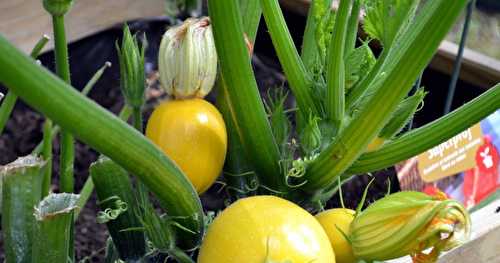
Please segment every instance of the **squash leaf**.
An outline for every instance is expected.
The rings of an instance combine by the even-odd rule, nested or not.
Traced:
[[[368,45],[369,41],[365,42],[359,47],[350,52],[346,60],[346,88],[349,89],[370,72],[371,68],[375,65],[376,59],[369,46]]]
[[[384,47],[389,47],[400,34],[405,31],[412,22],[416,12],[420,0],[372,0],[366,2],[366,15],[364,23],[364,30],[370,37],[380,41]]]

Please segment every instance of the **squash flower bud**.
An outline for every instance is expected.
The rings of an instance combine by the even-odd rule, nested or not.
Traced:
[[[60,16],[64,15],[68,12],[71,7],[73,3],[73,0],[43,0],[43,5],[46,11],[52,15],[55,16]]]
[[[129,27],[125,24],[123,31],[123,37],[121,47],[116,42],[116,47],[120,64],[120,85],[127,104],[133,108],[139,108],[143,105],[144,99],[144,93],[146,84],[144,71],[145,51],[147,44],[145,39],[142,43],[142,47],[139,46],[136,36],[131,34]]]
[[[182,25],[169,29],[164,35],[160,44],[159,59],[160,82],[169,95],[180,99],[197,97],[202,98],[210,92],[214,84],[217,72],[217,56],[211,27],[209,18],[205,17],[200,19],[187,19]]]
[[[415,262],[435,262],[441,251],[445,251],[462,244],[469,239],[471,226],[469,214],[459,202],[446,198],[442,192],[433,197],[419,192],[400,192],[385,197],[374,203],[355,218],[351,226],[349,237],[355,257],[368,261],[393,259],[410,254]],[[427,254],[422,251],[432,248],[431,252]]]

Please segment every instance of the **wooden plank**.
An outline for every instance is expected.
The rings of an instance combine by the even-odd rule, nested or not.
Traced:
[[[500,82],[500,61],[476,51],[467,48],[464,50],[463,61],[460,76],[461,79],[484,88],[489,88]],[[458,51],[458,45],[449,41],[443,41],[440,46],[438,52],[432,61],[430,67],[436,70],[447,74],[451,74],[456,55]]]
[[[482,54],[473,50],[465,49],[461,71],[460,79],[468,82],[483,88],[489,88],[500,82],[500,61],[491,57]],[[434,57],[430,64],[431,68],[446,74],[451,74],[458,49],[457,45],[449,41],[444,40],[441,44],[436,55]],[[305,16],[310,5],[310,0],[281,0],[282,6],[292,11]],[[334,1],[332,8],[336,8],[338,6],[337,1]]]
[[[164,11],[164,0],[94,0],[81,0],[76,2],[67,16],[67,37],[70,42],[77,40],[128,20],[138,19],[144,17],[150,17],[163,15]],[[43,8],[41,0],[0,0],[0,33],[24,51],[28,52],[43,34],[52,35],[52,29],[50,17]],[[49,43],[45,50],[52,48],[52,43]]]

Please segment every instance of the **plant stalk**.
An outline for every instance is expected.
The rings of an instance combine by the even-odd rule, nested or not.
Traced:
[[[243,20],[243,28],[246,35],[251,43],[253,44],[255,43],[255,39],[258,29],[262,14],[262,10],[261,6],[260,1],[256,0],[240,0],[240,8]]]
[[[359,21],[359,18],[361,10],[361,4],[362,0],[353,0],[353,2],[347,26],[346,41],[345,48],[346,48],[344,56],[347,57],[351,51],[352,52],[355,48],[358,34]]]
[[[161,204],[176,220],[180,224],[192,230],[195,234],[184,234],[181,244],[185,247],[191,248],[197,245],[199,240],[203,234],[203,211],[197,194],[191,184],[185,176],[168,157],[141,134],[106,110],[73,89],[66,83],[35,63],[15,48],[0,35],[0,81],[17,94],[27,103],[44,114],[79,138],[85,143],[112,159],[131,173],[140,178],[159,199]]]
[[[379,150],[361,155],[359,159],[348,169],[347,173],[352,174],[358,174],[370,172],[382,169],[412,157],[422,152],[443,142],[468,128],[472,125],[479,122],[493,112],[500,108],[500,84],[497,85],[475,99],[447,115],[422,127],[415,129],[392,141],[387,143]]]
[[[3,185],[2,194],[2,232],[5,250],[6,262],[31,262],[32,258],[32,248],[34,244],[34,237],[35,219],[33,215],[33,209],[41,198],[41,181],[45,163],[43,160],[34,156],[28,156],[19,158],[14,162],[0,168],[0,176]]]
[[[74,141],[73,136],[68,132],[62,129],[60,140],[60,191],[70,193],[74,192],[74,174],[73,176],[74,168]],[[71,85],[67,43],[64,20],[64,15],[54,15],[52,16],[55,46],[56,70],[58,76],[67,83]]]
[[[6,96],[4,98],[0,107],[0,133],[1,135],[3,131],[11,113],[14,108],[15,104],[17,100],[17,95],[16,95],[12,92],[8,92]],[[41,39],[36,43],[30,54],[31,57],[35,59],[38,57],[42,50],[48,42],[50,38],[46,35],[43,35]]]
[[[290,87],[295,96],[298,106],[305,115],[308,116],[309,111],[315,115],[313,116],[318,116],[320,112],[318,106],[314,101],[311,94],[312,80],[298,53],[291,36],[280,8],[278,0],[261,0],[262,9],[265,20],[271,36],[272,41],[286,76],[290,84]]]
[[[35,217],[37,221],[35,243],[33,251],[33,263],[41,263],[68,262],[72,257],[70,252],[72,249],[72,239],[73,217],[74,212],[77,208],[76,203],[79,197],[73,194],[63,193],[61,194],[52,194],[46,197],[35,209]]]
[[[228,104],[230,108],[231,116],[235,124],[237,132],[241,140],[248,158],[259,175],[262,182],[268,187],[277,191],[286,191],[286,186],[284,178],[280,172],[279,161],[279,151],[265,112],[264,106],[260,97],[255,78],[251,66],[248,51],[243,38],[242,19],[237,1],[227,0],[209,2],[209,11],[212,23],[217,51],[219,58],[221,73],[219,80],[224,82],[222,86],[227,94]]]
[[[421,15],[417,17],[411,28],[402,35],[400,44],[395,47],[392,64],[387,69],[386,75],[379,88],[375,90],[374,94],[361,108],[359,112],[349,124],[335,139],[333,143],[318,156],[309,167],[305,177],[307,182],[303,188],[313,191],[329,185],[335,182],[336,177],[342,175],[356,160],[380,131],[388,120],[400,102],[412,87],[413,82],[431,59],[443,39],[467,3],[467,0],[459,0],[451,2],[444,0],[428,1],[422,8]]]
[[[351,0],[340,0],[340,3],[338,11],[335,17],[335,21],[332,38],[330,43],[328,52],[327,75],[327,84],[325,108],[326,109],[327,117],[333,121],[337,128],[337,130],[340,130],[344,118],[345,108],[345,64],[344,57],[346,38],[347,24],[349,17],[349,13],[351,5]]]
[[[92,193],[94,189],[94,184],[90,175],[86,180],[82,189],[79,193],[80,197],[77,203],[79,210],[75,211],[74,221],[76,222],[78,219],[80,212],[85,206]],[[130,106],[124,105],[118,116],[122,120],[126,122],[129,118],[131,114]]]
[[[317,42],[316,38],[317,22],[317,14],[318,8],[329,10],[332,4],[332,0],[312,0],[308,13],[305,30],[304,31],[302,46],[301,55],[302,60],[306,68],[311,69],[315,66],[319,55]]]
[[[108,158],[102,156],[90,166],[90,173],[92,180],[95,184],[97,194],[102,214],[109,217],[106,225],[121,259],[127,262],[140,260],[146,252],[146,245],[143,232],[130,230],[141,226],[136,214],[138,210],[137,203],[132,186],[129,175],[124,169],[112,161]],[[118,216],[114,216],[115,212]],[[108,213],[105,212],[109,209]]]

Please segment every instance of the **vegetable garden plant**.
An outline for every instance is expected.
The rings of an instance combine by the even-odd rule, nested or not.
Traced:
[[[43,141],[32,154],[2,167],[2,224],[7,262],[73,262],[73,221],[95,187],[101,210],[96,221],[106,223],[111,237],[108,242],[106,262],[156,262],[161,254],[179,262],[268,262],[372,262],[410,255],[415,262],[434,262],[442,250],[448,250],[465,242],[471,229],[467,211],[457,202],[440,195],[432,196],[414,192],[402,192],[387,196],[362,211],[340,208],[324,211],[325,202],[352,176],[388,167],[441,143],[487,116],[500,107],[500,88],[495,86],[477,98],[438,120],[406,133],[400,132],[420,106],[426,93],[422,88],[409,95],[412,86],[465,6],[468,0],[388,0],[341,0],[336,12],[329,10],[333,0],[312,0],[300,52],[294,46],[277,0],[208,0],[210,18],[191,19],[167,32],[162,40],[159,62],[162,85],[172,99],[161,103],[148,121],[145,138],[142,116],[145,89],[144,54],[147,44],[124,28],[123,41],[116,46],[120,61],[121,85],[126,104],[120,115],[115,116],[85,97],[108,65],[103,65],[81,94],[71,87],[64,19],[72,0],[43,0],[44,7],[53,18],[57,76],[38,65],[34,60],[48,39],[43,37],[28,58],[0,35],[0,82],[9,89],[0,111],[1,132],[18,96],[46,116]],[[250,59],[258,25],[263,15],[292,94],[278,88],[263,101],[259,94]],[[90,176],[80,194],[73,193],[73,136],[103,154],[90,168]],[[222,169],[232,204],[214,218],[205,214],[198,195],[214,183]],[[51,193],[52,140],[59,131],[61,126],[60,194]],[[356,46],[361,13],[368,38]],[[216,108],[202,98],[214,87],[217,92]],[[382,53],[375,57],[368,44],[377,40],[382,46]],[[149,200],[153,193],[166,214],[160,215]],[[286,109],[284,100],[292,95],[297,106]],[[188,1],[187,6],[197,6],[196,1]],[[132,114],[133,126],[126,123]]]

